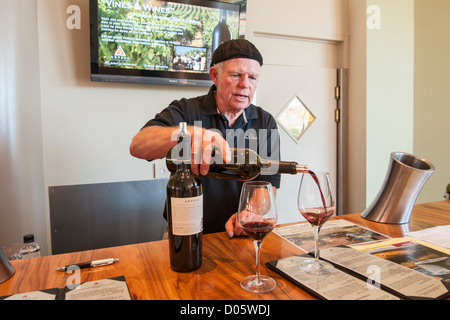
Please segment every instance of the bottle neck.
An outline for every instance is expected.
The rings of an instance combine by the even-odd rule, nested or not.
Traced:
[[[190,166],[190,161],[182,161],[178,160],[177,162],[176,160],[176,171],[179,172],[183,172],[190,171],[191,165]]]
[[[264,167],[271,167],[277,169],[277,173],[286,174],[291,174],[304,173],[308,172],[308,166],[306,165],[301,165],[296,162],[281,161],[269,160],[263,160],[260,162],[264,163]]]
[[[171,157],[176,165],[178,171],[190,171],[191,151],[191,141],[190,136],[187,130],[187,124],[183,121],[180,125],[180,130],[179,134],[177,138],[177,144],[171,151]]]
[[[220,10],[220,23],[225,23],[226,25],[227,21],[227,11],[225,10]]]

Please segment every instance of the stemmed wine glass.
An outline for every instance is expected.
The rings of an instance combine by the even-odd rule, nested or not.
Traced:
[[[275,280],[268,276],[260,275],[260,256],[261,244],[263,240],[273,229],[277,222],[277,212],[274,193],[271,183],[262,181],[250,181],[243,184],[241,192],[238,213],[238,220],[243,229],[249,237],[253,240],[256,251],[256,274],[245,278],[241,282],[241,286],[245,289],[252,292],[268,292],[273,290],[276,286]]]
[[[315,258],[306,260],[300,265],[300,269],[311,274],[318,275],[333,273],[334,267],[329,263],[319,259],[319,233],[322,226],[335,212],[335,203],[330,182],[329,173],[321,172],[314,172],[310,171],[309,173],[303,173],[301,179],[298,197],[298,208],[303,217],[312,225],[314,231],[315,249]]]

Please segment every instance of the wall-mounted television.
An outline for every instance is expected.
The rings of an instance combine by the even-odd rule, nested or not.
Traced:
[[[239,38],[240,8],[239,4],[205,0],[173,0],[169,1],[149,0],[90,0],[91,74],[91,81],[103,81],[181,85],[208,86],[212,84],[208,72],[213,52],[222,41]]]

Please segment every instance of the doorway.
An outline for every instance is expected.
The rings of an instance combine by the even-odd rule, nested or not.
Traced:
[[[345,78],[340,68],[342,41],[319,39],[315,39],[259,32],[253,32],[250,39],[258,48],[264,57],[264,61],[256,95],[256,104],[270,112],[277,120],[280,133],[282,160],[295,161],[301,164],[306,164],[313,170],[329,172],[337,199],[341,202],[343,190],[341,181],[342,169],[338,160],[342,152],[342,128],[340,122],[343,116],[342,94],[345,84]],[[279,209],[279,223],[302,220],[298,211],[296,203],[298,189],[300,180],[298,175],[282,175],[281,189],[277,190],[277,201]],[[299,101],[311,112],[314,120],[307,129],[299,138],[292,135],[282,123],[281,115],[294,98]],[[338,208],[342,208],[343,203],[338,203]]]

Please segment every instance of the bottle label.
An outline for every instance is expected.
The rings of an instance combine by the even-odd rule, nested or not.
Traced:
[[[179,236],[190,235],[200,233],[203,229],[203,195],[195,197],[181,198],[171,198],[172,219],[172,233]]]
[[[36,257],[40,257],[40,252],[39,250],[37,251],[32,251],[22,252],[18,253],[22,256],[22,259],[32,258]]]

